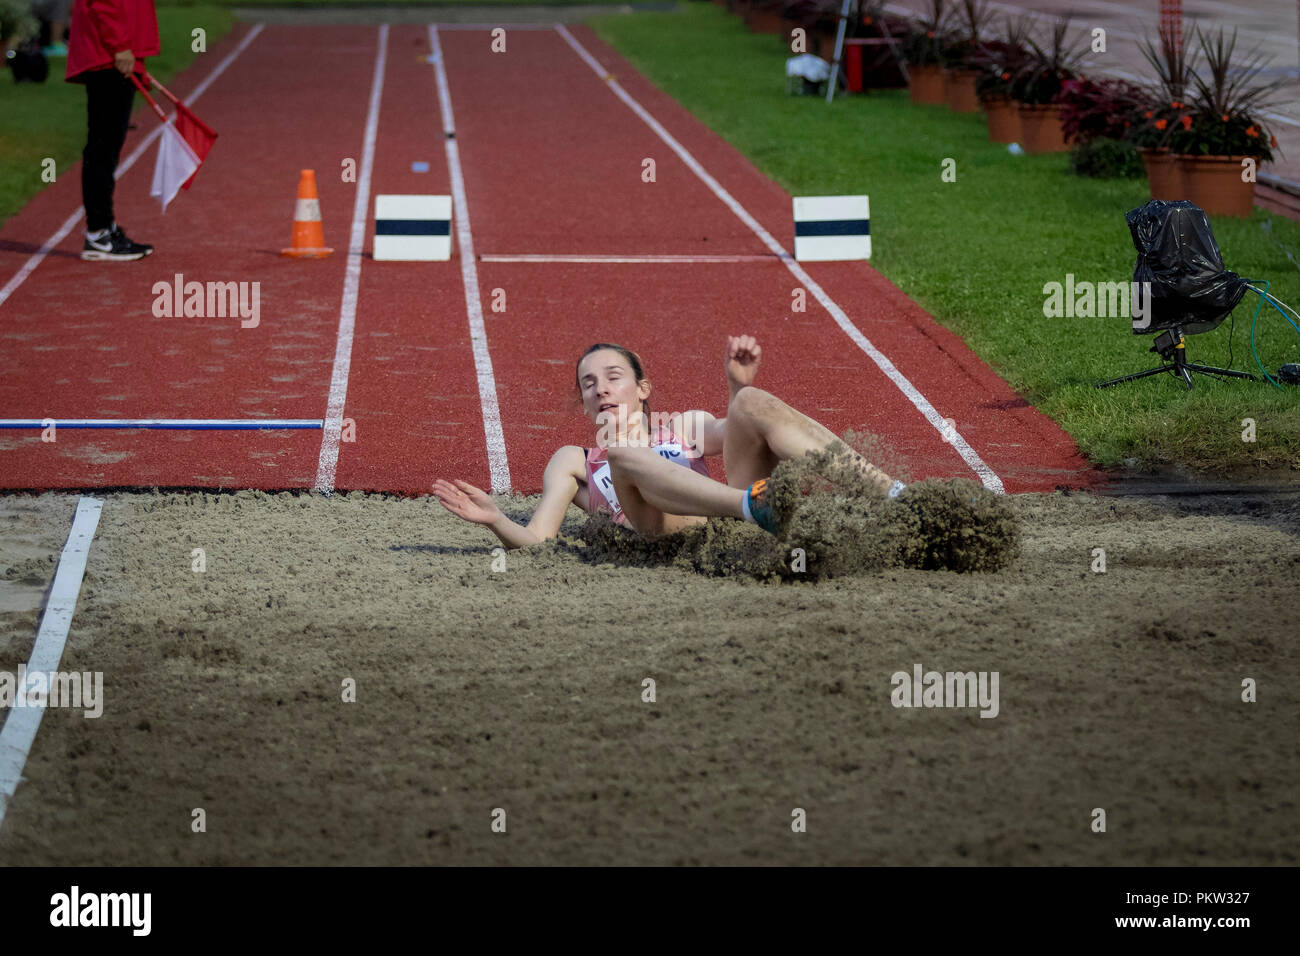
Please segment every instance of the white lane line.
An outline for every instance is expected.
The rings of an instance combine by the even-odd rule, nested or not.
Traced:
[[[386,23],[379,27],[377,51],[368,108],[360,172],[357,184],[335,353],[314,489],[328,495],[334,490],[355,326],[362,258],[366,229],[378,121],[384,78],[389,29]]]
[[[78,206],[57,231],[49,237],[37,252],[32,254],[21,268],[0,290],[0,307],[54,249],[58,246],[84,216],[84,207]],[[263,30],[263,26],[258,23],[240,42],[233,51],[224,58],[201,84],[185,98],[186,103],[192,105],[202,94],[231,64]],[[161,134],[162,129],[160,125],[155,127],[116,170],[115,178],[120,179],[136,162]]]
[[[226,430],[306,429],[320,429],[323,425],[323,420],[235,419],[0,419],[0,429],[43,429],[50,426],[66,429],[119,429]]]
[[[745,223],[773,254],[782,258],[787,268],[828,312],[845,333],[903,393],[926,419],[954,448],[987,488],[997,493],[1005,493],[1003,482],[966,441],[905,376],[853,324],[844,312],[794,259],[700,164],[678,141],[633,98],[620,85],[561,23],[556,29],[566,41],[618,97],[624,101],[679,157],[741,221]]]
[[[50,673],[58,670],[76,605],[92,540],[99,521],[103,503],[100,499],[82,497],[79,501],[73,524],[61,556],[27,667],[27,673]],[[45,710],[42,702],[13,707],[0,732],[0,824],[8,804],[21,780],[21,774]],[[15,689],[25,695],[26,687]]]
[[[629,255],[625,256],[596,254],[575,255],[540,255],[523,254],[517,255],[485,254],[479,256],[480,261],[507,263],[577,263],[646,264],[669,263],[729,263],[774,262],[780,261],[779,257],[771,255]]]
[[[437,25],[431,23],[428,29],[443,125],[444,140],[453,194],[453,209],[466,303],[484,426],[492,493],[509,494],[511,483],[494,373],[488,348],[477,274],[465,186],[455,133],[454,118]]]

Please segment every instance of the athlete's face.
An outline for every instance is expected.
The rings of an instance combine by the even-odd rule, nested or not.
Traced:
[[[602,425],[614,415],[616,420],[627,421],[641,411],[642,403],[650,394],[650,384],[646,379],[638,383],[628,362],[620,353],[612,350],[599,350],[584,357],[579,365],[578,380],[581,389],[584,413],[598,425]]]

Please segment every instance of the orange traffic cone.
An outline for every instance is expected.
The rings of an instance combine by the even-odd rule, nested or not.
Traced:
[[[295,212],[291,248],[283,249],[282,255],[297,258],[322,258],[332,254],[333,249],[324,247],[324,238],[314,170],[305,169],[301,171]]]

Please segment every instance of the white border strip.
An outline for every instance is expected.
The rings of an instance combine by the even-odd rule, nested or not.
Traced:
[[[83,496],[79,501],[70,532],[61,555],[27,668],[28,672],[50,672],[58,670],[84,575],[88,554],[100,518],[103,502],[99,499]],[[45,710],[45,705],[13,707],[0,732],[0,823],[2,823],[8,803],[22,779],[21,774]]]
[[[492,494],[509,494],[511,483],[494,373],[488,348],[476,267],[466,192],[455,133],[454,119],[437,24],[430,24],[428,29],[443,125],[444,140],[453,194],[453,209],[465,297],[485,432]]]
[[[383,89],[389,29],[386,23],[379,27],[377,51],[367,114],[360,174],[357,183],[337,338],[317,473],[314,489],[327,495],[333,493],[339,454],[344,404],[346,397],[355,327],[360,277],[369,204],[369,198],[381,97]]]
[[[563,24],[557,24],[556,30],[606,85],[646,123],[741,221],[745,223],[773,254],[782,258],[786,266],[832,316],[840,327],[900,390],[926,419],[955,449],[977,475],[985,487],[997,493],[1005,493],[1004,484],[999,477],[902,373],[853,324],[834,301],[755,219],[701,166],[699,162],[658,123],[569,32]]]
[[[479,257],[480,261],[506,263],[592,263],[633,264],[684,263],[688,264],[703,263],[727,263],[776,262],[779,258],[771,255],[630,255],[626,256],[593,254],[557,255],[495,255],[484,254]]]
[[[27,261],[11,279],[0,290],[0,307],[54,249],[62,242],[84,216],[84,207],[78,206],[58,230],[46,240],[39,250],[31,255]],[[198,87],[186,97],[187,104],[193,104],[202,94],[231,64],[263,30],[263,24],[258,24],[243,38],[233,51],[224,58]],[[161,134],[163,126],[156,126],[116,170],[114,178],[119,179],[126,173]]]

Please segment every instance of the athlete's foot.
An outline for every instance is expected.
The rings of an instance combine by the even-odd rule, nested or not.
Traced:
[[[785,521],[776,515],[767,487],[767,478],[755,482],[747,489],[743,503],[743,509],[746,519],[752,521],[771,534],[778,536]]]

